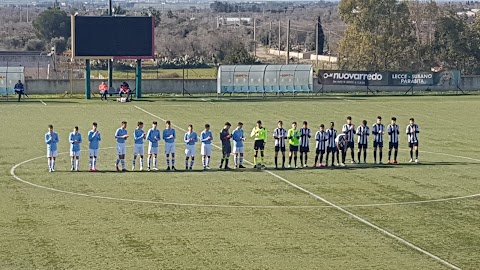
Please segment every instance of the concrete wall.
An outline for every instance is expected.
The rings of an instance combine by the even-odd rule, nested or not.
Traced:
[[[33,79],[25,81],[26,91],[31,94],[62,94],[66,92],[70,92],[70,80],[36,80]],[[143,80],[142,89],[142,93],[146,94],[165,93],[182,93],[183,85],[182,79],[154,79],[152,80]],[[212,94],[216,93],[216,89],[217,79],[187,79],[185,82],[185,90],[192,94]],[[314,80],[314,91],[328,93],[336,92],[340,93],[353,92],[367,92],[366,86],[355,86],[349,85],[345,86],[339,85],[327,85],[322,87],[316,78]],[[460,88],[466,91],[480,91],[480,76],[463,76]],[[418,86],[414,87],[414,91],[423,91],[429,89],[433,91],[449,91],[456,90],[456,86],[450,86],[448,81],[444,85],[438,86]],[[374,91],[391,92],[406,92],[410,87],[390,87],[386,86],[378,87],[371,86],[370,90]],[[84,80],[73,80],[73,93],[77,94],[81,94],[85,92]],[[93,93],[98,93],[98,86],[103,80],[91,80],[91,88]],[[125,80],[114,80],[114,87],[117,88]],[[135,87],[135,80],[126,80],[133,90]]]
[[[33,94],[62,94],[66,92],[70,92],[71,88],[74,94],[80,94],[85,92],[85,85],[84,80],[73,80],[72,85],[70,80],[37,80],[32,79],[24,81],[28,93]],[[142,93],[146,94],[161,93],[182,93],[183,87],[183,79],[160,79],[148,80],[144,79],[142,82]],[[190,79],[185,81],[185,89],[192,94],[216,93],[216,79]],[[135,89],[135,80],[115,80],[114,79],[113,86],[116,90],[123,81],[126,81],[132,89]],[[93,93],[98,93],[98,87],[102,80],[91,80],[91,89]]]

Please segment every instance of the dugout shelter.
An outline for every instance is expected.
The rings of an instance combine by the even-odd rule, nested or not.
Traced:
[[[259,93],[264,95],[270,93],[278,95],[288,93],[294,94],[297,93],[313,93],[313,69],[312,65],[302,65],[292,64],[290,65],[223,65],[219,67],[217,79],[217,94],[224,94],[245,93],[250,94]]]
[[[24,67],[0,67],[0,95],[2,96],[6,96],[8,100],[8,95],[15,95],[14,87],[16,83],[20,80],[21,82],[25,84],[24,69]]]

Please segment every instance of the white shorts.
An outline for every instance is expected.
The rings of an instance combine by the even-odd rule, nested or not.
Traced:
[[[73,157],[71,156],[79,157],[80,156],[80,152],[82,151],[74,151],[70,150],[70,156]]]
[[[148,147],[148,154],[151,155],[157,155],[159,151],[158,145],[157,147],[152,147],[150,144]]]
[[[57,150],[53,151],[47,150],[47,158],[55,157],[55,159],[58,155],[58,151]]]
[[[210,144],[206,144],[202,143],[201,148],[201,155],[206,156],[211,156],[212,150],[212,145]]]
[[[89,156],[92,157],[98,157],[99,149],[89,149]]]
[[[234,146],[233,151],[232,153],[237,154],[235,153],[239,153],[243,154],[244,152],[244,147],[235,147]]]
[[[165,143],[165,154],[175,154],[175,143]]]
[[[187,143],[186,147],[185,152],[186,157],[195,157],[196,153],[195,145],[188,145]]]
[[[117,143],[116,148],[118,156],[119,155],[125,155],[126,153],[126,147],[125,143]]]
[[[134,155],[137,156],[135,155],[139,155],[143,156],[144,154],[144,145],[142,144],[135,144],[134,147]]]

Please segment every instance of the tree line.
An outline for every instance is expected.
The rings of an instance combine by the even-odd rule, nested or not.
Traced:
[[[429,70],[434,67],[442,69],[457,69],[466,74],[480,74],[480,15],[474,20],[458,15],[453,8],[441,8],[434,1],[422,3],[392,0],[341,0],[339,4],[339,12],[341,19],[347,23],[347,29],[339,45],[338,55],[341,69],[382,71],[391,70],[399,70],[412,71]]]

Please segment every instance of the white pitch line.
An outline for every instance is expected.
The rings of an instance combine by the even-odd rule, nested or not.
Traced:
[[[208,102],[212,104],[216,104],[214,102],[206,100],[205,98],[201,98],[202,101]]]
[[[47,104],[42,100],[39,101],[44,105],[47,106]]]
[[[410,242],[386,230],[353,213],[341,207],[318,195],[298,185],[293,183],[278,175],[268,170],[263,170],[267,173],[273,176],[287,184],[321,201],[343,213],[372,228],[384,234],[425,255],[439,262],[452,269],[460,270],[462,269],[445,260]],[[166,120],[137,106],[134,107],[146,113],[163,121],[167,121]],[[178,126],[173,125],[181,130],[186,131],[184,129]],[[220,148],[218,145],[212,144],[214,147]]]

